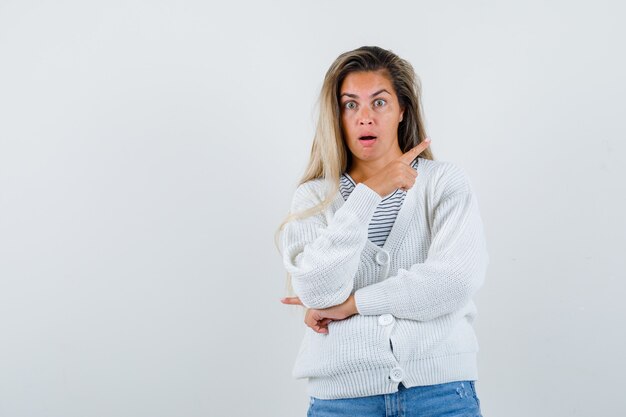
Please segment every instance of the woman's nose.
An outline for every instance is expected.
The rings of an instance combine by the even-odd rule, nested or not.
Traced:
[[[360,125],[365,125],[370,124],[372,123],[372,119],[369,108],[362,108],[358,116],[358,121]]]

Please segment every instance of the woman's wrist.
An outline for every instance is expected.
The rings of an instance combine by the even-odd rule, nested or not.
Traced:
[[[359,314],[359,312],[356,306],[356,303],[354,294],[351,294],[348,299],[347,301],[347,305],[349,313],[352,315]]]

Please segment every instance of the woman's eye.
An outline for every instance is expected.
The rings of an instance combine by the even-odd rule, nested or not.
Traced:
[[[347,109],[355,109],[357,104],[351,101],[349,102],[344,103],[344,107]]]
[[[374,106],[377,107],[384,106],[386,103],[387,102],[383,99],[378,99],[374,101]]]

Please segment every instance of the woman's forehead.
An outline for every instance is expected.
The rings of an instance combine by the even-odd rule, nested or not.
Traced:
[[[351,72],[345,77],[341,85],[340,90],[340,95],[347,94],[361,96],[364,94],[367,96],[371,95],[383,90],[391,94],[395,94],[392,83],[385,71],[361,71],[357,72]]]

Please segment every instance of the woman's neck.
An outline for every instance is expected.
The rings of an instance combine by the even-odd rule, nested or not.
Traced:
[[[348,172],[348,173],[355,183],[360,183],[366,180],[372,176],[387,164],[369,164],[367,165],[355,166],[353,165]]]
[[[391,155],[387,158],[381,158],[370,161],[364,161],[353,158],[352,164],[348,172],[350,176],[357,184],[366,180],[381,170],[392,161],[402,155],[398,147],[398,154]]]

